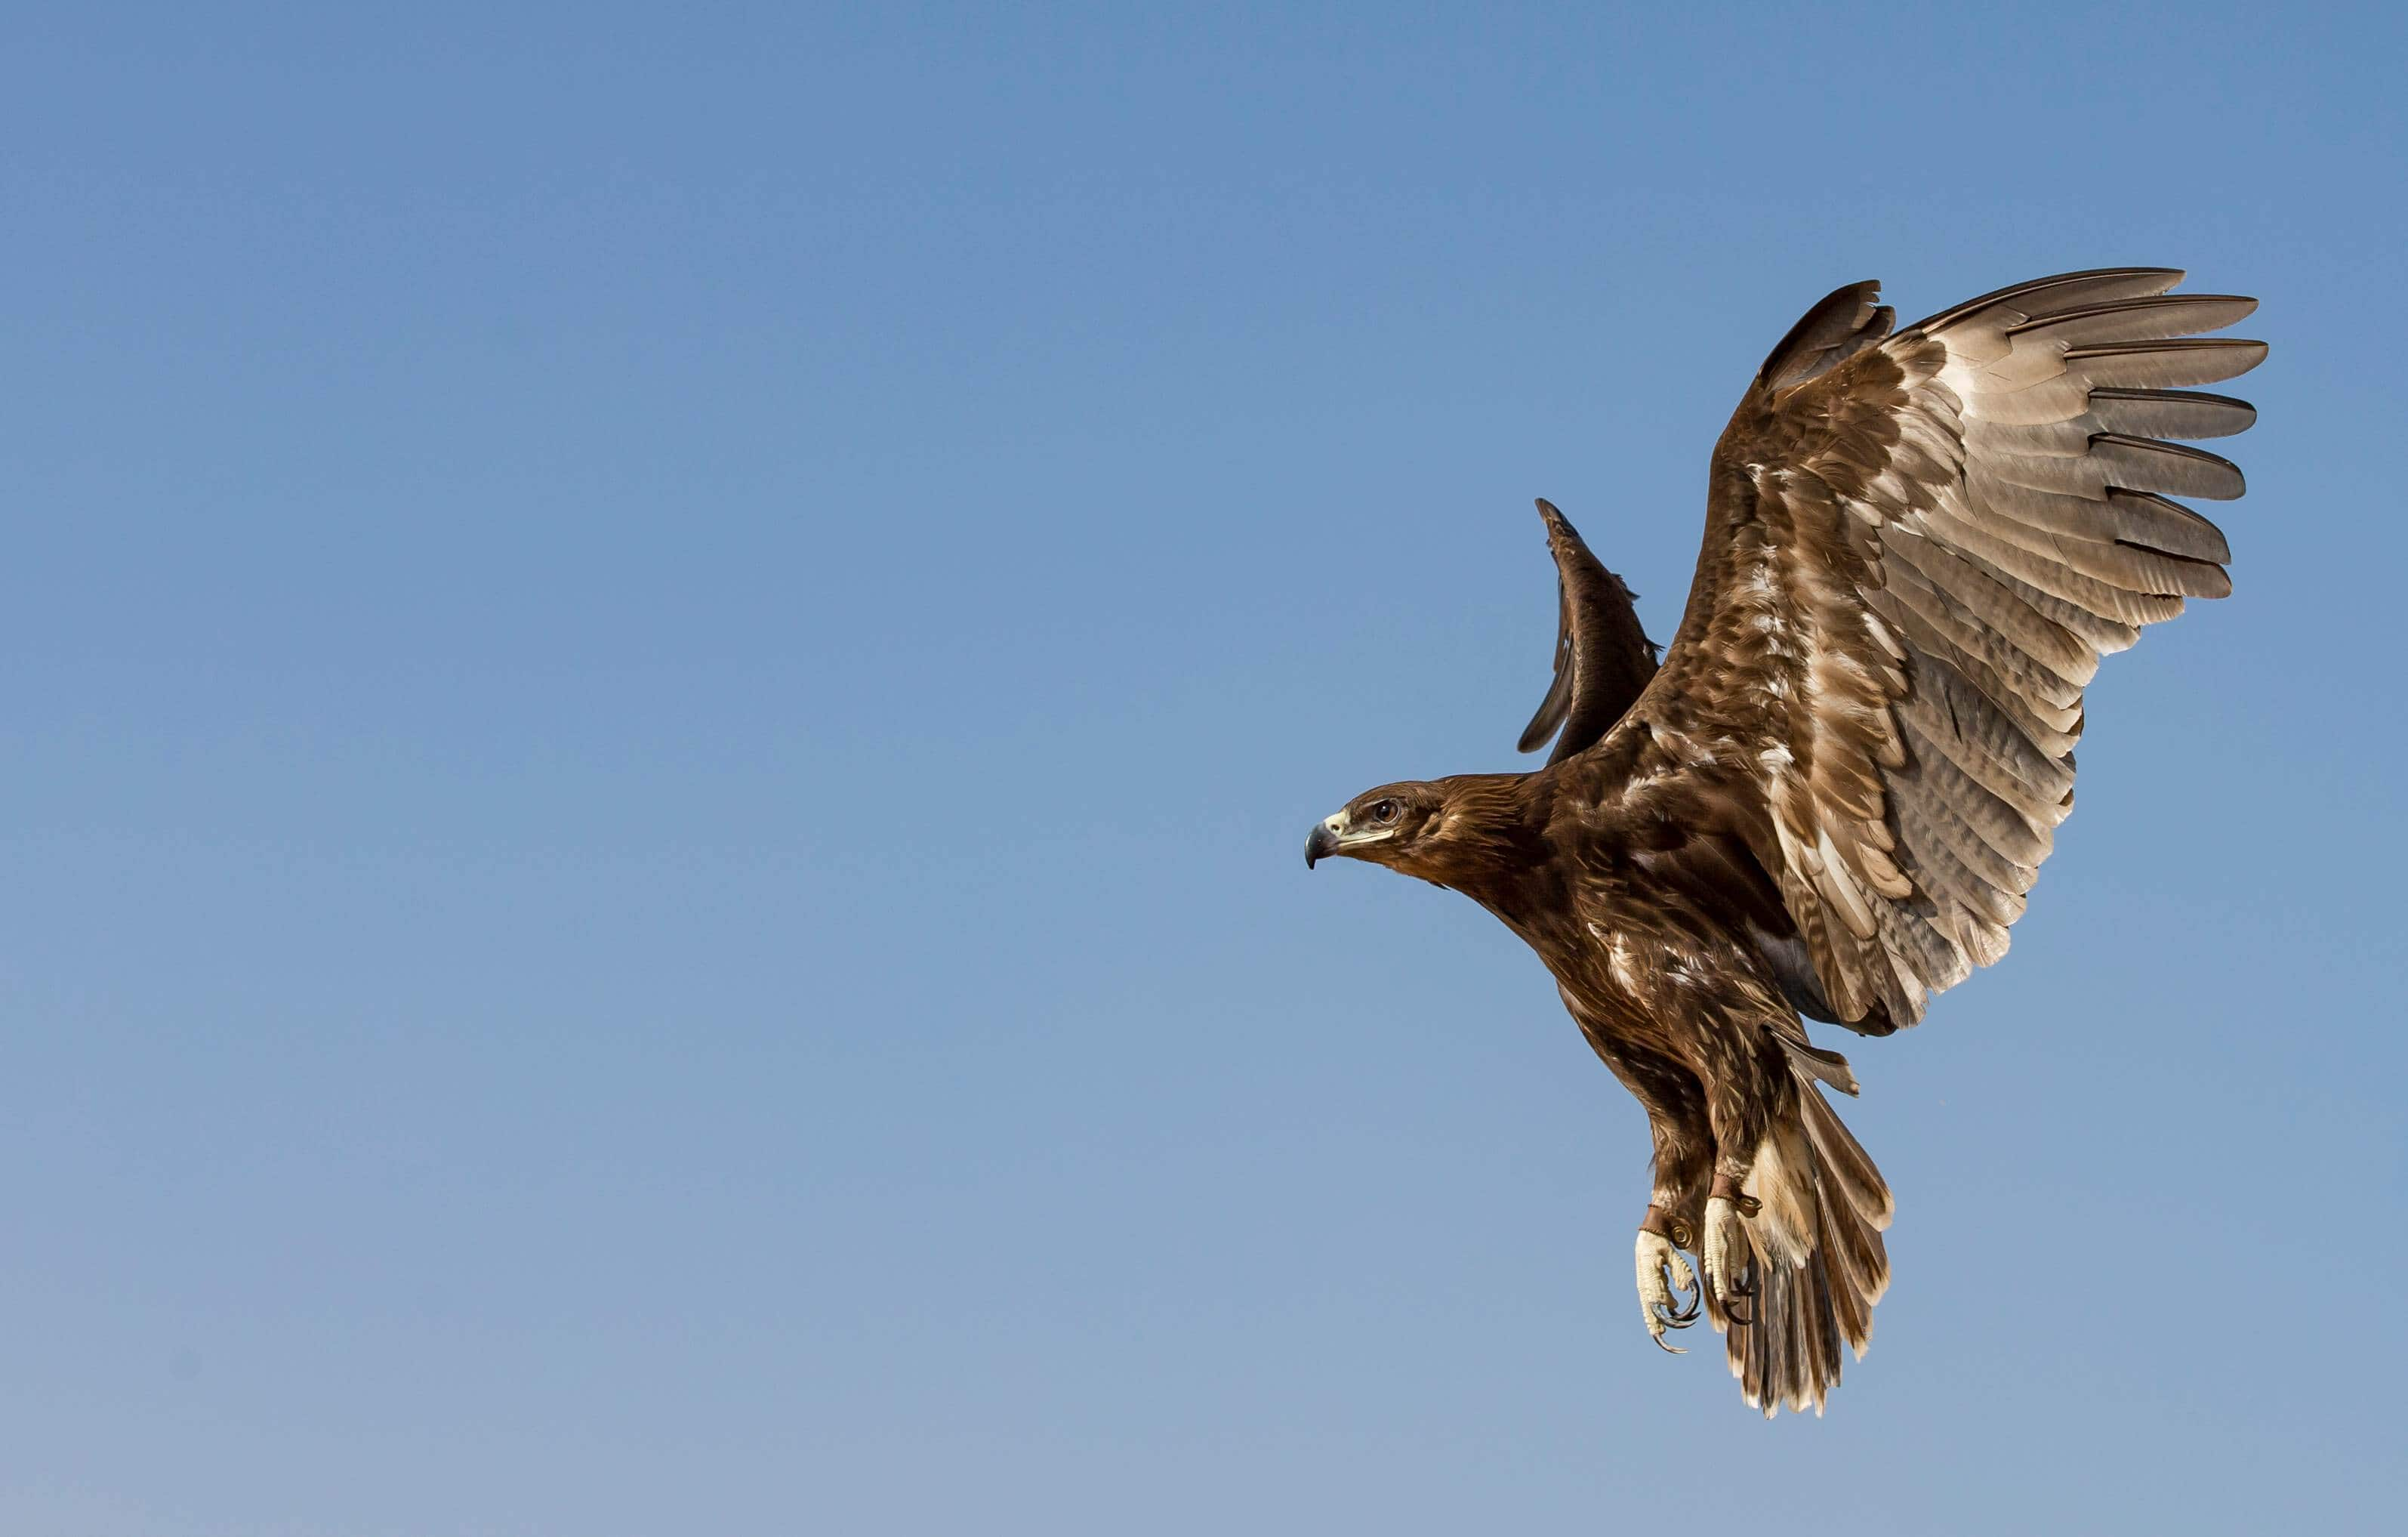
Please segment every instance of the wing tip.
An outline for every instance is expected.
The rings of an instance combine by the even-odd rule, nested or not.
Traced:
[[[1876,278],[1841,285],[1812,306],[1769,352],[1756,377],[1757,387],[1776,390],[1800,383],[1822,373],[1892,329],[1895,312],[1880,303],[1882,282]]]
[[[1586,556],[1593,560],[1579,531],[1555,504],[1542,496],[1533,499],[1544,524],[1549,549],[1556,557],[1560,568],[1566,557]]]

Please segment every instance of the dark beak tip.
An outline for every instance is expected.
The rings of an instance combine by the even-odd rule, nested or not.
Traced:
[[[1336,845],[1334,839],[1326,826],[1317,824],[1309,837],[1305,851],[1305,860],[1309,870],[1313,868],[1319,858],[1326,856],[1334,852]]]

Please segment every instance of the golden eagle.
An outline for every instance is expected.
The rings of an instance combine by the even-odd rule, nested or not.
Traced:
[[[2253,312],[2251,298],[2172,294],[2179,270],[2123,267],[2048,277],[1971,300],[1899,332],[1873,281],[1842,288],[1811,309],[1770,352],[1713,452],[1704,541],[1684,612],[1660,667],[1624,587],[1550,503],[1539,502],[1560,582],[1554,682],[1519,745],[1556,744],[1542,769],[1383,784],[1313,827],[1305,855],[1361,858],[1465,893],[1537,950],[1592,1048],[1647,1110],[1654,1185],[1635,1246],[1641,1312],[1657,1344],[1705,1312],[1751,1406],[1822,1409],[1848,1344],[1861,1358],[1886,1281],[1890,1190],[1820,1090],[1856,1091],[1845,1058],[1810,1043],[1801,1015],[1876,1037],[1919,1021],[1928,997],[2000,958],[2071,799],[2084,690],[2100,660],[2194,598],[2227,595],[2229,545],[2214,524],[2168,496],[2238,497],[2243,477],[2227,459],[2165,440],[2235,435],[2256,419],[2247,403],[2186,388],[2237,377],[2265,356],[2261,341],[2203,337]]]

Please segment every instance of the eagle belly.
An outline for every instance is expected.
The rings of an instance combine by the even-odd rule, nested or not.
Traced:
[[[1731,1085],[1785,1076],[1784,1056],[1767,1031],[1793,1022],[1797,1014],[1779,970],[1757,947],[1719,932],[1676,898],[1652,902],[1636,893],[1621,900],[1581,902],[1573,931],[1532,939],[1574,1011],[1627,1045],[1679,1060],[1703,1081]]]

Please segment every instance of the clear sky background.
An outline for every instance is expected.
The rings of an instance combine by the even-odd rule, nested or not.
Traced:
[[[2401,1008],[2403,99],[2397,8],[1665,7],[483,6],[18,7],[0,61],[7,548],[0,585],[0,1533],[60,1534],[1590,1532],[1742,1523],[1787,1533],[2372,1530],[2398,1516],[2408,1343]],[[1463,899],[1360,866],[1302,867],[1310,822],[1380,780],[1500,768],[1544,685],[1555,600],[1531,496],[1558,500],[1669,637],[1691,569],[1709,445],[1767,346],[1829,288],[1878,276],[1907,317],[2053,270],[2160,262],[2264,300],[2247,500],[2223,510],[2237,588],[2114,659],[2092,694],[2080,798],[2008,958],[1897,1040],[1848,1043],[1867,1091],[1845,1113],[1897,1186],[1896,1283],[1827,1418],[1756,1420],[1710,1347],[1673,1361],[1647,1343],[1630,1288],[1646,1134],[1519,942]]]

